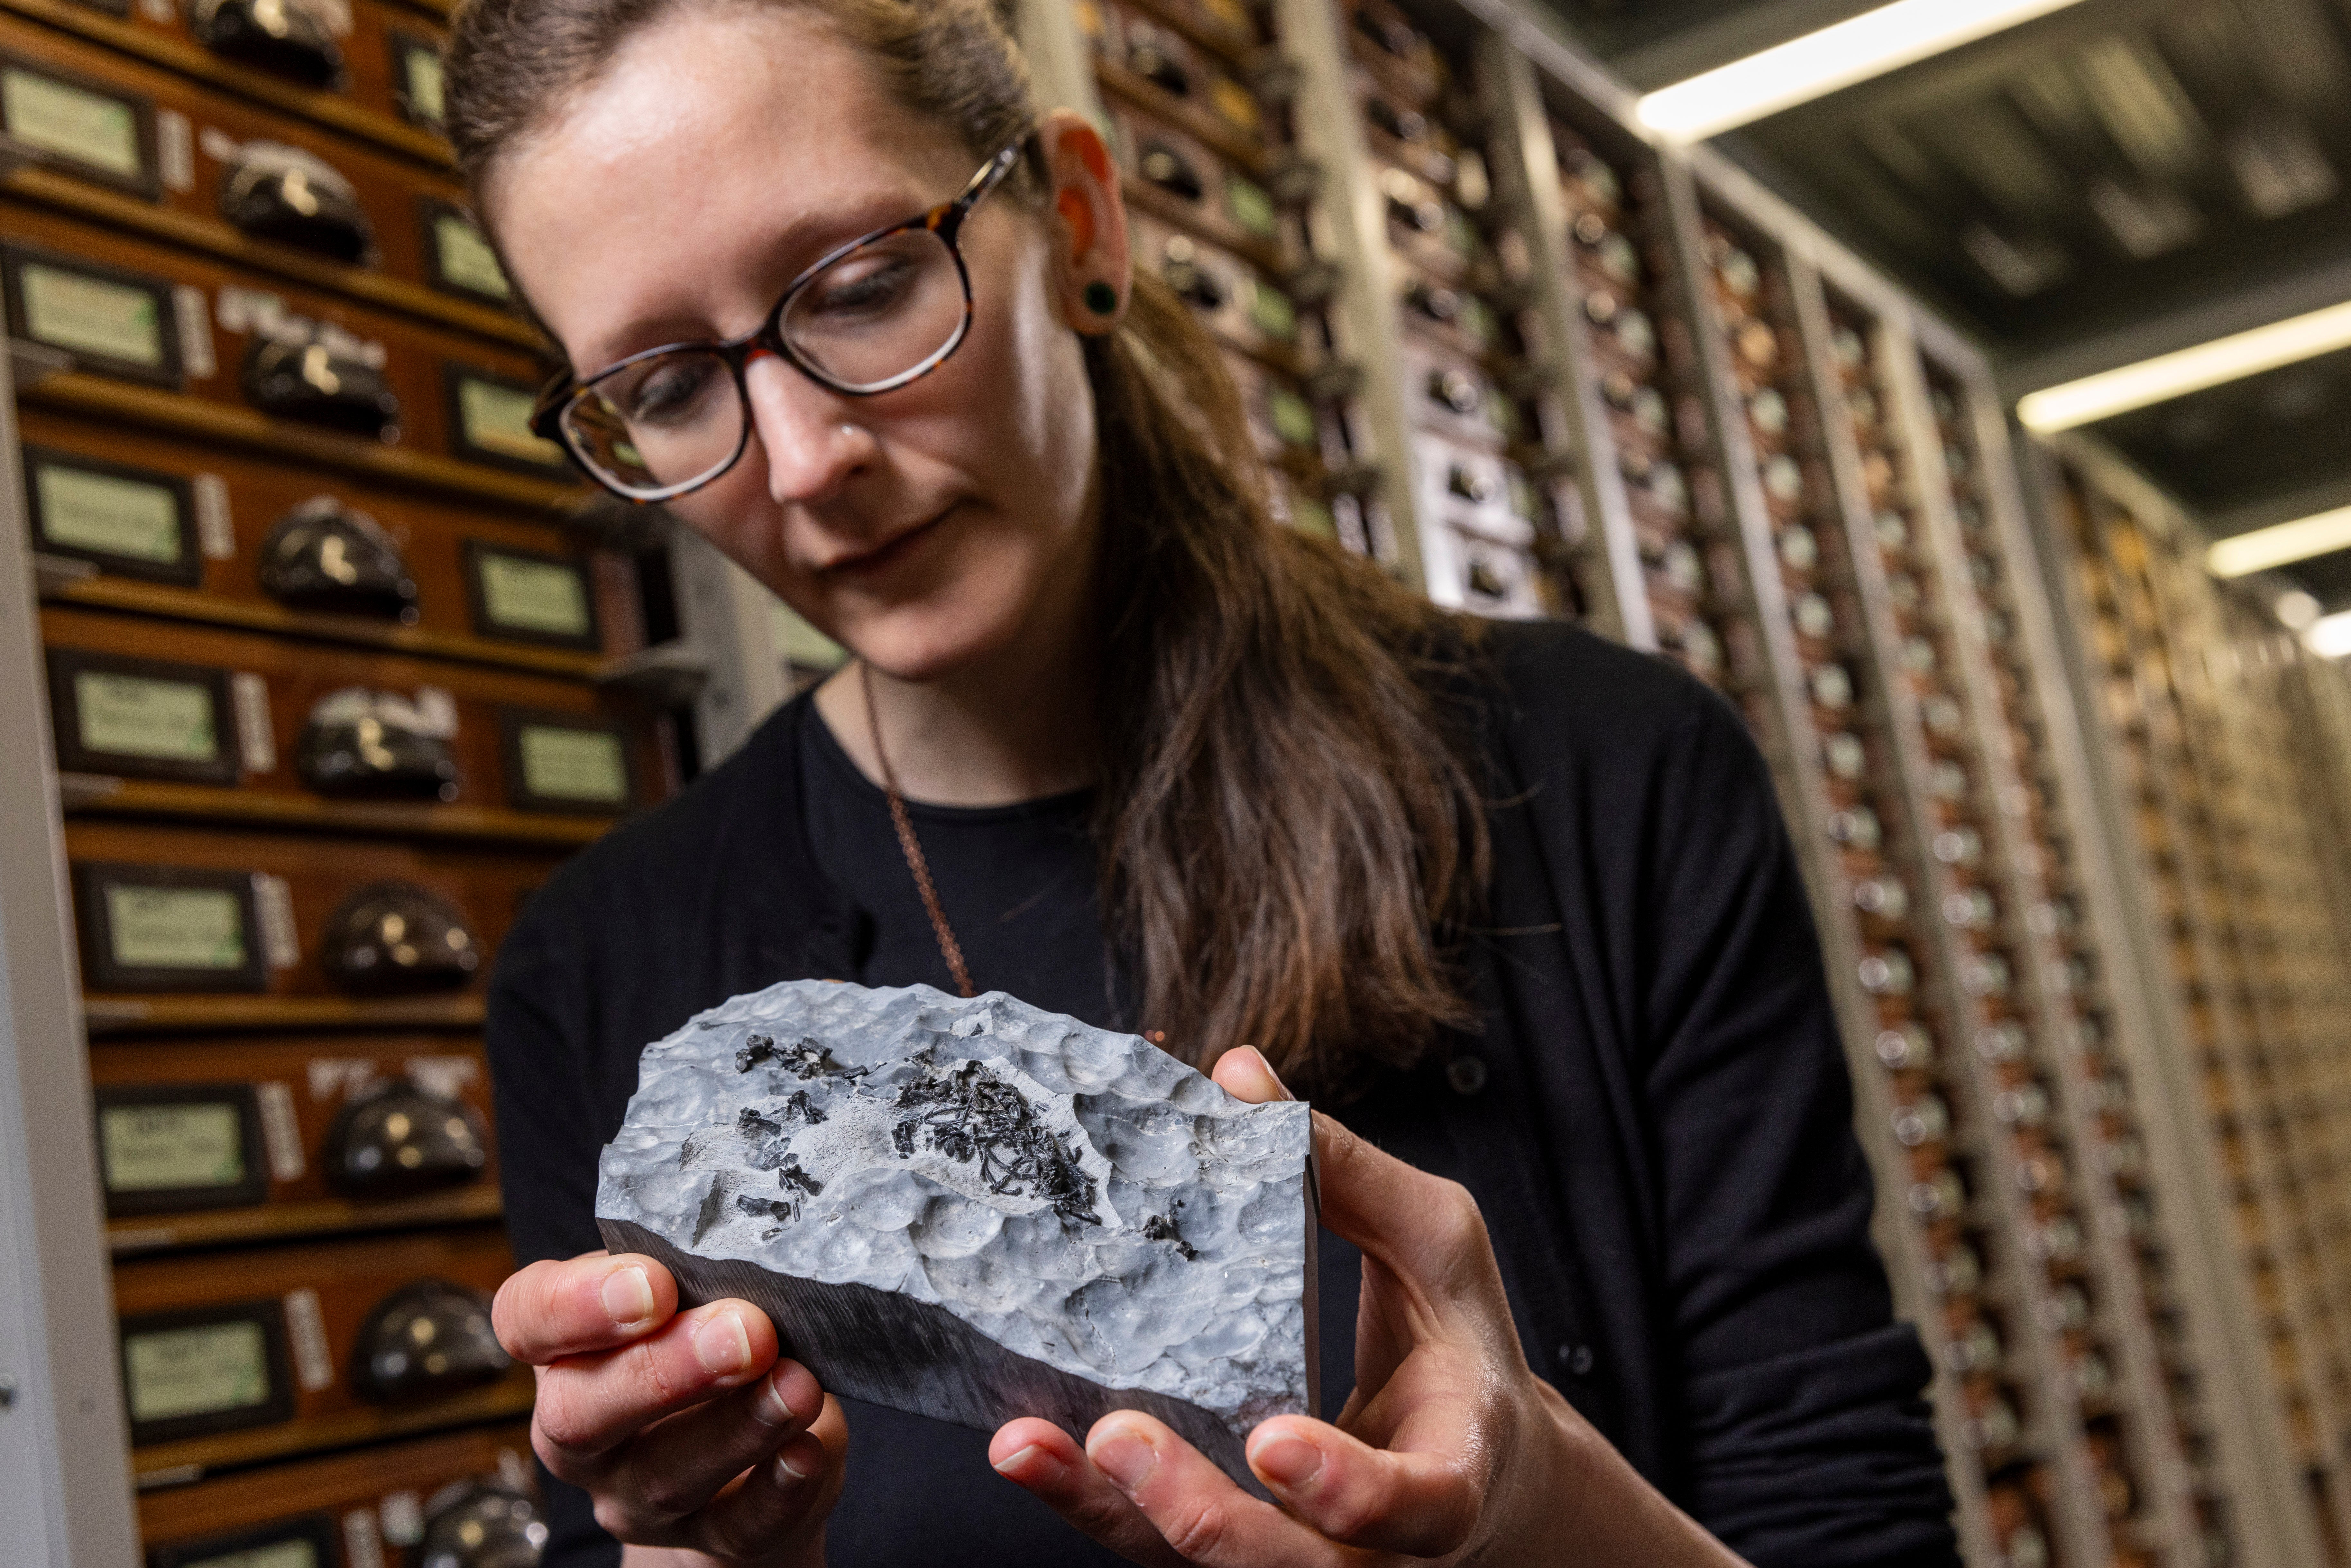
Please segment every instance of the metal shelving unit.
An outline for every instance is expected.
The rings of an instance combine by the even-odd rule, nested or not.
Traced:
[[[2099,1349],[2077,1354],[2067,1340],[2085,1336],[2093,1309],[2081,1283],[2059,1278],[2056,1265],[2085,1248],[2085,1160],[2064,1133],[2049,1041],[2018,996],[2037,988],[2017,953],[2013,891],[2001,886],[2000,868],[2015,861],[1977,728],[1954,689],[1959,625],[1975,618],[1967,577],[1925,550],[1921,450],[1886,369],[1910,345],[1845,300],[1833,306],[1815,275],[1801,278],[1799,302],[1846,535],[1844,549],[1863,612],[1890,758],[1903,783],[1901,809],[1915,829],[1907,837],[1932,984],[1975,1129],[2004,1291],[1987,1292],[2003,1312],[2010,1355],[1999,1369],[2029,1392],[2028,1444],[2047,1472],[2028,1474],[2022,1489],[2047,1512],[2068,1561],[2098,1563],[2116,1555],[2116,1523],[2133,1511],[2136,1488],[2093,1455],[2082,1367]],[[2137,1416],[2138,1401],[2161,1398],[2126,1363],[2101,1392],[2109,1416]]]
[[[1539,222],[1507,68],[1459,13],[1377,0],[1331,0],[1346,54],[1343,75],[1353,113],[1349,157],[1378,195],[1380,261],[1365,272],[1373,298],[1385,301],[1406,442],[1402,465],[1425,591],[1437,601],[1485,615],[1592,614],[1615,624],[1614,585],[1595,570],[1583,496],[1566,479],[1576,469],[1573,421],[1559,376],[1564,325],[1557,317],[1559,273],[1538,246]]]
[[[2149,1284],[2133,1232],[2151,1230],[2169,1209],[2154,1186],[2127,1077],[2112,1063],[2105,957],[2070,880],[2070,833],[2054,784],[2032,769],[2033,668],[2021,657],[2012,590],[1996,549],[1969,547],[1991,527],[1979,477],[1985,464],[1968,417],[1965,388],[1928,369],[1914,344],[1887,334],[1894,403],[1920,466],[1914,489],[1936,576],[1972,589],[1946,626],[1965,706],[1973,713],[1968,764],[1980,770],[1975,800],[1994,847],[1990,879],[2015,979],[2026,1000],[2012,1009],[2034,1051],[2011,1089],[2019,1122],[2034,1090],[2049,1094],[2081,1185],[2079,1209],[2037,1217],[2027,1247],[2079,1270],[2094,1292],[2094,1322],[2065,1333],[2064,1385],[2083,1401],[2100,1501],[2121,1538],[2174,1562],[2207,1561],[2210,1531],[2199,1514],[2187,1449],[2206,1440],[2187,1408],[2189,1384],[2161,1354],[2156,1313],[2182,1312]],[[2152,1484],[2152,1495],[2133,1492],[2126,1470]],[[2127,1452],[2126,1467],[2106,1458],[2116,1443]]]
[[[1906,392],[1916,447],[1928,461],[1927,515],[1949,576],[1980,576],[1981,608],[1955,625],[1998,800],[2010,831],[2002,859],[2039,988],[2040,1039],[2053,1049],[2073,1142],[2085,1153],[2102,1280],[2118,1305],[2114,1322],[2125,1356],[2169,1397],[2169,1420],[2153,1409],[2141,1427],[2142,1465],[2172,1501],[2175,1539],[2203,1538],[2205,1560],[2305,1561],[2316,1547],[2295,1500],[2278,1488],[2286,1449],[2252,1343],[2252,1304],[2234,1271],[2204,1264],[2227,1221],[2215,1185],[2206,1179],[2196,1134],[2173,1114],[2176,1057],[2162,1041],[2108,861],[2085,804],[2098,799],[2057,646],[2052,606],[2023,524],[2005,423],[1988,388],[1946,368],[1931,352]]]
[[[2149,954],[2143,969],[2169,982],[2150,988],[2170,1037],[2163,1072],[2141,1076],[2172,1099],[2170,1118],[2188,1144],[2177,1169],[2214,1187],[2226,1224],[2205,1220],[2205,1268],[2239,1301],[2221,1304],[2237,1326],[2230,1351],[2254,1394],[2249,1407],[2280,1417],[2284,1439],[2265,1441],[2296,1485],[2256,1521],[2250,1489],[2239,1488],[2234,1516],[2248,1531],[2264,1523],[2286,1528],[2290,1560],[2340,1559],[2344,1531],[2345,1364],[2337,1270],[2312,1218],[2308,1139],[2279,1076],[2305,1055],[2291,1000],[2257,972],[2262,948],[2276,948],[2261,874],[2278,869],[2271,855],[2248,856],[2251,822],[2289,815],[2292,797],[2266,786],[2248,799],[2251,769],[2267,770],[2237,729],[2259,693],[2215,694],[2211,672],[2237,664],[2229,643],[2202,642],[2220,590],[2181,560],[2201,557],[2191,525],[2158,495],[2088,443],[2074,441],[2039,459],[2051,516],[2041,540],[2068,596],[2066,663],[2075,671],[2084,710],[2099,717],[2093,741],[2113,807],[2105,823],[2122,902]],[[2175,1279],[2200,1266],[2189,1254],[2179,1258]],[[2317,862],[2318,845],[2304,843],[2304,866]]]
[[[1561,505],[1574,525],[1561,534],[1585,625],[1637,648],[1657,645],[1624,481],[1609,439],[1604,381],[1573,277],[1572,222],[1562,182],[1543,173],[1562,167],[1562,151],[1533,65],[1498,33],[1488,32],[1478,45],[1480,104],[1494,127],[1489,161],[1499,198],[1517,212],[1529,262],[1522,309],[1534,319],[1529,335],[1547,346],[1567,428],[1563,434],[1573,499]]]
[[[1845,998],[1847,1048],[1865,1111],[1859,1130],[1893,1214],[1879,1232],[1907,1311],[1917,1319],[1937,1366],[1936,1406],[1970,1558],[1981,1562],[2047,1552],[2044,1525],[2022,1517],[2042,1504],[2012,1482],[2048,1465],[2056,1431],[2005,1357],[2030,1302],[2017,1299],[2012,1231],[1996,1222],[2011,1180],[1984,1143],[1984,1096],[1974,1092],[1968,1047],[1952,1017],[1952,973],[1935,956],[1931,911],[1917,896],[1930,852],[1892,729],[1896,686],[1873,656],[1871,588],[1844,536],[1832,407],[1823,396],[1817,274],[1807,260],[1727,211],[1716,191],[1684,181],[1692,269],[1706,268],[1724,299],[1702,329],[1718,392],[1713,400],[1780,711],[1783,788],[1792,782],[1792,825],[1807,866],[1834,985]],[[1753,308],[1729,315],[1729,302],[1744,298]]]

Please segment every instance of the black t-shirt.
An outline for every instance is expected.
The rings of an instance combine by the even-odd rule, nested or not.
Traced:
[[[1096,897],[1096,861],[1085,824],[1092,796],[1083,792],[994,809],[907,805],[926,862],[977,988],[1006,990],[1035,1005],[1107,1028],[1122,1028]],[[1071,1530],[1053,1511],[992,1471],[986,1455],[991,1434],[854,1400],[845,1400],[853,1459],[828,1529],[828,1558],[834,1564],[916,1563],[935,1559],[942,1542],[956,1542],[955,1562],[977,1568],[1056,1568],[1123,1562]],[[806,823],[816,864],[851,905],[851,979],[872,987],[927,983],[952,993],[956,988],[895,832],[883,793],[859,771],[823,722],[804,725],[801,747]],[[987,1532],[974,1538],[970,1523],[985,1517]]]
[[[1654,1483],[1762,1568],[1917,1568],[1956,1563],[1948,1492],[1922,1389],[1931,1371],[1913,1331],[1892,1321],[1884,1271],[1870,1245],[1871,1183],[1853,1134],[1850,1087],[1803,887],[1766,766],[1732,708],[1682,673],[1577,631],[1548,625],[1493,631],[1494,688],[1474,700],[1496,857],[1487,912],[1461,946],[1461,985],[1482,1021],[1335,1110],[1344,1122],[1401,1159],[1468,1186],[1484,1214],[1527,1358]],[[620,1125],[643,1046],[729,997],[797,977],[947,986],[946,972],[877,789],[854,771],[806,698],[789,705],[678,800],[608,836],[561,870],[505,937],[492,982],[486,1037],[496,1081],[507,1224],[519,1261],[593,1249],[597,1151]],[[1123,989],[1104,952],[1082,795],[987,811],[913,808],[918,832],[976,981],[1101,1023],[1115,1022]],[[987,1435],[863,1406],[852,1408],[849,1479],[828,1538],[837,1568],[947,1561],[975,1568],[1068,1568],[1113,1561],[986,1465]],[[1357,1254],[1324,1233],[1320,1284],[1324,1415],[1350,1392]],[[618,1559],[576,1490],[551,1484],[549,1568],[589,1568]]]
[[[1005,990],[1036,1006],[1104,1028],[1125,1030],[1119,983],[1105,947],[1096,895],[1097,861],[1087,827],[1092,794],[1081,792],[1003,807],[956,808],[908,801],[908,811],[949,921],[977,990]],[[952,994],[956,988],[894,831],[883,790],[863,777],[822,721],[804,726],[801,743],[805,818],[814,860],[855,911],[849,942],[855,972],[843,977],[872,986],[931,985]]]
[[[1001,807],[960,809],[908,801],[908,810],[943,906],[978,990],[1005,990],[1037,1006],[1106,1028],[1131,1029],[1123,976],[1105,937],[1097,898],[1097,860],[1088,831],[1091,791]],[[844,1400],[855,1459],[828,1529],[828,1558],[839,1565],[921,1563],[975,1518],[988,1520],[986,1536],[957,1545],[958,1568],[1073,1568],[1124,1562],[1074,1532],[1046,1507],[993,1472],[986,1458],[990,1434],[855,1400]],[[951,992],[955,986],[891,820],[884,793],[861,773],[821,721],[802,727],[804,812],[814,862],[851,906],[851,980],[875,987],[925,983]],[[1351,1389],[1359,1252],[1327,1230],[1321,1238],[1321,1338],[1325,1413],[1336,1412]]]

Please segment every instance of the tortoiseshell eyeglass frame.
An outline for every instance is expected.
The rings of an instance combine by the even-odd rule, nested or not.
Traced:
[[[978,204],[1009,175],[1032,139],[1026,133],[983,163],[956,197],[904,221],[874,229],[828,252],[793,278],[757,328],[726,340],[684,340],[632,353],[584,380],[566,371],[551,380],[536,399],[528,423],[534,433],[570,452],[588,476],[618,497],[638,504],[653,504],[684,495],[716,481],[733,467],[747,448],[752,431],[746,369],[753,355],[765,349],[827,389],[846,396],[872,396],[901,388],[932,372],[953,355],[968,335],[974,309],[971,277],[959,245],[962,227]],[[964,302],[961,319],[946,345],[902,374],[874,384],[844,384],[801,356],[781,331],[781,322],[796,297],[829,267],[862,247],[909,230],[927,230],[939,237],[956,263]],[[643,492],[621,488],[597,473],[583,453],[578,452],[561,421],[567,409],[599,382],[657,356],[694,350],[716,355],[726,364],[735,381],[744,420],[737,446],[725,461],[695,479]]]

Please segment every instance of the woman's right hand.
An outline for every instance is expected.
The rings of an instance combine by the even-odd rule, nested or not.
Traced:
[[[820,1568],[825,1520],[841,1489],[848,1431],[841,1407],[802,1364],[778,1357],[778,1335],[764,1312],[740,1300],[721,1301],[679,1314],[674,1277],[652,1258],[600,1252],[531,1264],[501,1285],[493,1308],[496,1335],[509,1354],[537,1369],[538,1391],[532,1426],[534,1449],[551,1474],[589,1492],[599,1525],[629,1546],[628,1568],[715,1563],[729,1568]]]

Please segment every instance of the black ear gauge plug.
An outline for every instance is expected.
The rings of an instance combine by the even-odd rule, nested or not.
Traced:
[[[1086,285],[1083,298],[1089,310],[1098,316],[1109,316],[1115,312],[1119,304],[1118,291],[1108,282],[1097,280]]]

